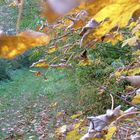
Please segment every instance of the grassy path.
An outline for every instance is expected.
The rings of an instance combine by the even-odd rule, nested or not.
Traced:
[[[39,77],[35,77],[26,69],[23,70],[19,70],[14,72],[12,72],[12,81],[5,82],[1,82],[0,85],[0,129],[1,133],[0,134],[0,138],[7,137],[5,136],[10,135],[6,133],[11,133],[11,131],[17,129],[17,126],[21,125],[23,121],[24,123],[21,130],[20,128],[18,131],[24,130],[25,132],[23,139],[32,136],[36,136],[35,128],[32,123],[32,121],[36,120],[39,124],[39,114],[43,109],[56,102],[58,102],[62,108],[64,106],[63,97],[67,96],[67,98],[74,95],[71,93],[75,93],[76,89],[75,85],[72,79],[70,80],[68,75],[63,71],[55,71],[49,72],[47,73],[48,77],[48,80],[46,81]],[[54,113],[56,113],[52,111],[47,115]],[[54,121],[55,120],[51,120],[50,123]],[[32,130],[34,132],[29,132]],[[15,132],[18,133],[20,132]],[[18,135],[20,134],[15,134]]]

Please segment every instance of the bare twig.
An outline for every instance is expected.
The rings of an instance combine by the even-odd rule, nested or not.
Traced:
[[[117,123],[124,118],[129,117],[127,116],[133,115],[140,114],[140,112],[128,112],[130,113],[126,113],[120,116],[113,122],[111,123],[116,124]]]
[[[132,103],[123,98],[116,94],[112,92],[106,88],[105,91],[118,98],[130,106],[132,106],[136,108],[140,109],[140,106],[132,104]],[[98,87],[101,86],[99,84],[95,83],[95,80],[93,84]]]
[[[16,33],[20,32],[19,31],[20,23],[21,17],[23,10],[24,0],[21,0],[21,3],[18,3],[18,6],[19,10],[17,19],[16,28]]]
[[[75,53],[73,52],[67,61],[66,63],[67,65],[72,58]]]
[[[111,110],[115,109],[114,108],[114,99],[111,93],[110,95],[112,103]]]

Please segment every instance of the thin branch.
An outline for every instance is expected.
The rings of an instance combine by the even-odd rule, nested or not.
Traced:
[[[133,104],[125,99],[114,93],[110,91],[106,88],[105,91],[118,98],[130,106],[132,106],[136,108],[140,109],[140,106],[136,105]],[[95,80],[93,84],[98,87],[101,86],[99,84],[95,83]]]
[[[126,113],[120,116],[113,122],[112,123],[112,124],[116,124],[117,123],[122,119],[127,117],[131,115],[140,114],[140,112],[129,112],[131,113]]]
[[[75,53],[73,52],[67,61],[66,63],[67,65],[72,58]]]
[[[115,109],[114,108],[114,99],[111,93],[110,95],[112,103],[111,110]]]
[[[24,0],[21,0],[21,3],[18,3],[18,10],[19,8],[18,14],[16,26],[16,33],[18,33],[19,32],[20,22],[23,10]]]

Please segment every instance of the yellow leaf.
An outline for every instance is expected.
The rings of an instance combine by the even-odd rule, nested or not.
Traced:
[[[63,134],[66,133],[67,129],[67,125],[63,125],[62,127],[58,128],[55,132],[58,136]]]
[[[44,74],[38,71],[39,72],[35,72],[34,75],[38,77],[44,76]]]
[[[106,139],[107,140],[111,140],[111,139],[113,135],[117,130],[116,126],[113,126],[108,129],[108,133],[105,135]]]
[[[137,36],[138,33],[139,35],[140,28],[140,24],[137,24],[137,27],[136,25],[134,29],[133,27],[132,34]]]
[[[135,67],[137,68],[129,69],[127,73],[129,76],[133,76],[137,74],[140,74],[140,67]]]
[[[138,37],[136,36],[133,37],[128,39],[123,42],[122,47],[123,47],[128,44],[128,45],[133,46],[137,45]]]
[[[123,35],[122,34],[118,32],[113,32],[115,33],[111,33],[107,35],[106,34],[104,41],[107,42],[111,42],[114,46],[118,41],[122,41],[123,39]]]
[[[79,128],[84,124],[85,120],[81,119],[80,120],[80,121],[74,125],[74,129],[78,129]]]
[[[81,116],[82,115],[82,111],[81,113],[75,114],[70,117],[71,119],[75,119]]]
[[[54,46],[47,49],[47,53],[50,54],[56,52],[58,50],[58,46],[56,45],[54,45]]]
[[[140,73],[140,67],[134,67],[136,68],[131,68],[127,69],[123,68],[116,71],[115,74],[116,77],[120,77],[122,75],[134,76]]]
[[[58,106],[58,102],[55,102],[51,104],[51,105],[49,106],[54,108]]]
[[[12,36],[7,35],[3,34],[0,34],[0,57],[7,58],[13,58],[23,53],[27,50],[34,47],[39,46],[47,45],[48,44],[50,39],[49,39],[48,35],[47,35],[43,33],[37,32],[30,30],[26,30],[28,31],[21,32],[20,34]]]
[[[81,66],[85,66],[94,64],[93,63],[93,61],[89,59],[83,59],[85,60],[81,60],[78,65]]]
[[[106,0],[95,0],[97,1],[92,1],[84,5],[81,9],[86,9],[88,12],[90,17],[91,17],[99,23],[105,20],[106,18],[107,20],[92,30],[92,32],[84,38],[83,45],[84,46],[92,42],[92,41],[97,39],[98,40],[106,34],[110,32],[110,30],[117,26],[120,27],[125,27],[128,23],[134,12],[140,9],[140,5],[139,0],[132,0],[134,1],[126,0],[112,0],[114,1]]]
[[[11,2],[8,6],[11,7],[16,7],[18,5],[16,1]]]
[[[77,132],[77,130],[73,130],[73,131],[68,132],[66,138],[66,140],[80,140],[80,139],[82,135]]]
[[[139,104],[140,102],[140,94],[138,94],[133,98],[132,103],[133,104]]]
[[[138,50],[132,53],[134,54],[132,55],[136,56],[140,56],[140,50]]]
[[[133,23],[132,21],[128,27],[130,30],[134,28],[138,23],[138,21],[133,21]]]
[[[47,61],[43,59],[42,59],[37,62],[34,63],[29,67],[33,68],[31,67],[42,68],[48,68],[49,66],[49,64],[45,62]]]

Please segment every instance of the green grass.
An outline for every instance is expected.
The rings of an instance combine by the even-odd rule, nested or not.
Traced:
[[[49,98],[53,99],[55,96],[59,96],[59,94],[67,92],[72,92],[71,89],[76,90],[76,88],[72,79],[72,77],[70,81],[70,79],[66,73],[67,72],[61,71],[57,71],[55,70],[51,72],[49,70],[46,75],[48,79],[47,81],[40,77],[36,77],[27,69],[23,69],[25,70],[17,70],[13,72],[12,73],[12,81],[2,82],[0,84],[0,94],[1,100],[2,98],[0,109],[9,107],[9,101],[12,99],[22,102],[20,98],[24,95],[28,96],[30,99],[34,99],[41,94],[44,95],[49,95]]]
[[[39,112],[43,110],[43,107],[48,106],[50,103],[57,102],[59,103],[60,107],[63,107],[65,103],[62,99],[66,96],[68,98],[72,98],[75,93],[77,90],[77,88],[73,78],[75,77],[71,76],[71,72],[69,72],[61,70],[49,70],[45,73],[48,79],[46,82],[42,77],[36,77],[27,69],[21,69],[23,70],[18,70],[14,71],[11,73],[12,81],[8,81],[2,82],[0,84],[0,129],[4,128],[8,128],[8,125],[13,128],[13,124],[21,120],[18,119],[18,115],[15,114],[15,112],[20,111],[23,117],[21,118],[27,119],[36,116]],[[0,138],[2,138],[6,136],[6,134],[2,133],[0,133]],[[37,107],[32,107],[37,103]],[[31,112],[27,109],[31,107]],[[54,112],[49,112],[52,113],[56,113]]]

